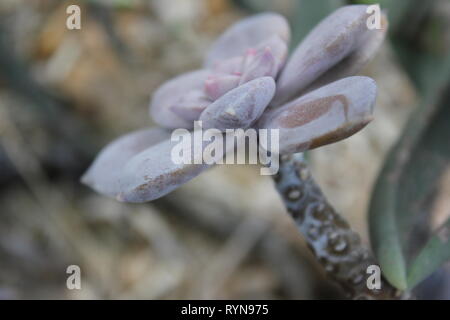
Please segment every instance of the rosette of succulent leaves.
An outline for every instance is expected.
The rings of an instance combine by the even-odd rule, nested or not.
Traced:
[[[171,130],[181,128],[192,130],[194,121],[201,120],[204,129],[215,129],[223,132],[227,129],[279,129],[279,155],[299,153],[347,138],[363,128],[371,121],[377,93],[376,81],[368,77],[355,76],[373,56],[385,38],[388,25],[383,14],[381,20],[381,29],[370,29],[367,24],[369,16],[365,5],[353,5],[340,8],[320,22],[288,56],[290,37],[289,24],[283,16],[275,13],[261,13],[242,20],[229,27],[212,45],[205,58],[201,69],[179,75],[160,86],[153,94],[149,108],[150,115],[159,126],[139,130],[118,138],[103,149],[82,178],[83,182],[98,192],[125,202],[146,202],[162,197],[201,173],[208,168],[210,164],[177,164],[171,161],[171,153],[174,143],[171,139]]]

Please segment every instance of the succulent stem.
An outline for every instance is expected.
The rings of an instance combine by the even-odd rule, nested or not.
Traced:
[[[305,161],[303,154],[298,154],[282,156],[280,160],[280,169],[277,175],[273,176],[277,189],[280,194],[288,212],[294,220],[300,232],[304,237],[309,247],[329,276],[342,287],[348,298],[357,299],[396,299],[405,298],[398,291],[382,278],[381,280],[381,289],[368,289],[367,280],[371,274],[367,274],[367,266],[376,265],[376,261],[369,249],[362,245],[359,235],[351,229],[347,221],[331,206],[318,186],[313,179]]]

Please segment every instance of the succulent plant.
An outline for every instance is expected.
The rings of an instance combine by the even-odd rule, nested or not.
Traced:
[[[369,16],[364,5],[352,5],[340,8],[317,25],[287,58],[291,30],[285,18],[275,13],[262,13],[243,20],[230,27],[212,46],[207,55],[202,69],[181,75],[163,84],[153,95],[150,105],[150,115],[161,128],[152,128],[140,130],[121,137],[104,148],[82,178],[83,182],[99,192],[125,202],[145,202],[161,197],[198,175],[210,166],[206,164],[175,164],[170,157],[174,143],[170,138],[170,129],[183,128],[191,130],[195,120],[202,120],[204,128],[214,128],[223,132],[227,129],[247,128],[280,129],[280,155],[302,152],[341,140],[359,131],[371,120],[377,90],[375,81],[367,77],[354,76],[374,54],[384,39],[386,32],[386,19],[382,19],[382,29],[369,30],[366,23]]]

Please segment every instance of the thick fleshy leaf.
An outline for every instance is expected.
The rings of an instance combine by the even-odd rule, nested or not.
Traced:
[[[243,53],[243,55],[238,56],[224,60],[219,61],[213,65],[211,69],[214,73],[225,74],[236,75],[240,76],[242,72],[242,68],[244,64],[244,60],[246,57]]]
[[[277,84],[277,92],[273,102],[274,106],[293,99],[321,76],[320,83],[324,83],[335,80],[339,77],[350,75],[356,72],[363,66],[376,50],[380,44],[386,30],[386,23],[383,30],[370,30],[367,26],[367,21],[370,15],[366,13],[367,6],[361,5],[352,5],[340,8],[326,18],[315,28],[309,34],[300,44],[293,53],[279,77]],[[327,71],[330,71],[330,75],[326,75]],[[342,62],[342,66],[337,65]]]
[[[238,56],[218,61],[212,66],[212,71],[221,74],[228,74],[238,76],[240,76],[248,70],[246,69],[256,69],[251,67],[256,57],[257,58],[261,58],[260,62],[255,64],[257,66],[262,64],[264,66],[269,58],[274,67],[273,68],[271,76],[275,77],[280,69],[284,64],[287,56],[288,48],[286,42],[277,35],[273,35],[273,36],[260,43],[254,48],[248,48]],[[268,52],[270,53],[270,57],[268,57]],[[255,77],[251,79],[257,78]]]
[[[217,100],[206,108],[199,118],[203,123],[204,129],[215,128],[224,131],[227,129],[246,128],[255,122],[261,115],[272,99],[276,88],[275,81],[270,77],[263,77],[248,82],[232,90]]]
[[[108,196],[115,197],[120,192],[119,179],[122,170],[126,162],[135,155],[148,148],[170,137],[170,133],[163,129],[155,128],[136,131],[128,134],[121,137],[107,145],[99,154],[86,173],[82,176],[81,181],[98,192]]]
[[[284,17],[275,13],[262,13],[242,20],[233,25],[225,31],[213,45],[207,55],[205,62],[205,67],[212,67],[218,62],[245,54],[247,49],[254,48],[276,35],[286,43],[288,43],[290,38],[290,31],[288,23]]]
[[[206,79],[205,86],[205,92],[208,97],[213,101],[217,100],[219,98],[226,93],[235,88],[239,85],[240,80],[240,76],[235,75],[231,74],[213,74]]]
[[[375,30],[367,34],[366,38],[364,38],[361,44],[351,53],[334,66],[327,71],[304,90],[304,92],[310,91],[327,84],[342,78],[354,75],[361,71],[374,56],[385,39],[388,27],[387,19],[384,13],[381,16],[381,20],[382,30]]]
[[[243,71],[239,84],[243,84],[249,81],[262,77],[270,77],[275,78],[277,71],[277,63],[275,58],[270,47],[266,47],[255,55],[251,62],[248,63],[248,65]]]
[[[205,108],[211,103],[211,99],[204,94],[206,93],[202,90],[192,90],[186,94],[175,104],[170,107],[171,111],[183,119],[191,122],[197,120]]]
[[[259,122],[259,128],[280,129],[280,154],[295,153],[315,148],[341,140],[352,135],[360,130],[372,120],[372,113],[377,91],[375,81],[367,77],[349,77],[320,88],[278,108],[266,112]]]
[[[196,148],[195,134],[187,133],[183,134],[185,141],[190,141],[190,148],[185,148],[190,151],[190,163],[175,161],[174,157],[179,155],[177,147],[181,145],[182,140],[176,141],[167,140],[151,147],[134,156],[126,165],[121,174],[120,181],[121,192],[117,196],[118,201],[139,203],[150,201],[164,196],[195,177],[214,164],[204,161],[204,150],[213,143],[209,141],[201,143]],[[225,152],[223,144],[210,158],[214,161],[222,159]],[[217,130],[218,135],[222,138],[222,134]]]
[[[121,191],[117,196],[117,200],[125,202],[134,202],[136,203],[150,201],[162,197],[193,178],[209,167],[207,164],[175,164],[171,158],[171,152],[176,144],[167,139],[166,141],[147,149],[131,159],[127,164],[121,175]]]
[[[179,128],[184,128],[191,129],[193,125],[192,119],[195,114],[200,114],[206,107],[203,100],[189,100],[193,92],[203,91],[205,82],[210,73],[210,70],[197,70],[178,76],[173,79],[168,81],[158,88],[153,95],[150,105],[150,114],[156,123],[164,127],[172,129]]]
[[[287,52],[287,45],[276,35],[263,43],[257,49],[251,48],[247,49],[244,55],[221,61],[213,67],[211,75],[207,79],[205,83],[205,94],[210,100],[215,101],[223,95],[228,92],[243,84],[258,78],[265,77],[271,77],[275,79],[279,71],[284,64]]]
[[[259,50],[263,50],[269,48],[275,59],[276,65],[276,69],[278,70],[283,66],[284,66],[287,56],[288,52],[288,46],[287,42],[277,35],[273,35],[273,36],[269,38],[258,45],[257,49]]]

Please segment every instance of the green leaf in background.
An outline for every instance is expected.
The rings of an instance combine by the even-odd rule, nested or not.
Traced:
[[[407,281],[409,287],[413,287],[429,275],[430,275],[444,263],[450,259],[450,218],[446,223],[437,230],[435,235],[429,240],[424,248],[417,257],[412,265],[411,265]]]
[[[446,63],[441,65],[443,73],[447,75],[446,86],[437,88],[430,93],[429,103],[425,103],[413,115],[407,126],[403,135],[388,157],[376,184],[371,203],[369,214],[370,235],[373,248],[381,266],[382,272],[391,284],[402,290],[410,289],[435,271],[439,266],[450,258],[449,222],[436,231],[432,230],[431,221],[434,202],[439,191],[438,186],[442,174],[450,168],[450,84],[449,80],[450,60]],[[434,234],[428,240],[430,233]]]
[[[430,1],[420,7],[414,6],[415,0],[410,2],[411,7],[403,6],[398,14],[398,21],[409,21],[415,28],[403,28],[399,25],[392,40],[398,56],[422,95],[422,104],[411,117],[399,141],[388,156],[379,177],[372,196],[369,214],[369,222],[371,242],[384,275],[393,285],[402,290],[412,288],[436,270],[439,266],[450,258],[450,247],[448,239],[442,235],[448,228],[448,224],[443,226],[437,231],[432,229],[433,205],[439,192],[438,184],[443,173],[450,168],[450,61],[449,44],[445,35],[449,32],[448,16],[442,14],[441,6],[446,4],[441,0]],[[381,5],[393,6],[393,1],[386,0]],[[394,3],[406,4],[403,0]]]

